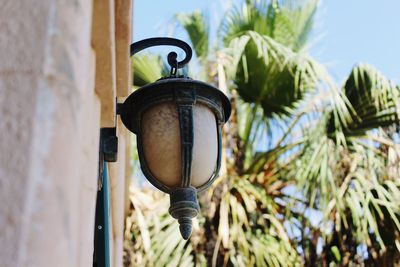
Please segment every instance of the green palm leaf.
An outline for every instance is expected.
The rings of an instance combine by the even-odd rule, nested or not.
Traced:
[[[180,25],[184,28],[187,33],[194,48],[197,57],[201,60],[206,59],[209,54],[209,27],[207,17],[204,16],[202,12],[197,10],[192,13],[188,14],[181,13],[175,16]]]
[[[351,123],[348,125],[342,125],[346,135],[364,135],[366,131],[380,127],[385,127],[398,124],[400,121],[398,108],[399,104],[400,89],[391,82],[375,69],[366,64],[357,66],[353,69],[343,88],[343,90],[352,108],[352,112],[350,112]],[[335,121],[332,117],[328,125],[328,131],[332,133],[335,129]]]
[[[254,31],[262,35],[268,36],[290,49],[297,51],[303,48],[306,44],[310,34],[316,9],[319,1],[311,0],[303,0],[299,1],[246,1],[240,6],[235,6],[226,13],[220,27],[219,31],[224,40],[226,46],[234,39],[244,34],[248,31]]]
[[[292,114],[298,106],[299,101],[303,99],[306,94],[314,91],[317,85],[321,83],[325,77],[322,73],[321,66],[314,62],[314,60],[305,54],[301,53],[296,53],[267,36],[261,35],[253,31],[244,32],[240,37],[232,39],[227,52],[232,51],[232,61],[227,67],[231,76],[235,83],[238,92],[242,99],[250,103],[255,103],[261,105],[267,118],[271,118],[275,114],[280,114],[287,115]]]
[[[135,87],[140,87],[153,82],[159,79],[164,76],[169,75],[168,68],[160,56],[151,54],[145,54],[143,55],[139,55],[135,56],[132,60],[133,76],[133,83]]]

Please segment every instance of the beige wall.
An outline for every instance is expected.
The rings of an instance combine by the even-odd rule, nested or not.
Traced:
[[[80,0],[68,1],[56,0],[26,1],[4,0],[0,6],[0,266],[92,266],[94,217],[97,188],[97,171],[99,132],[101,126],[115,126],[115,97],[124,96],[129,92],[130,82],[129,49],[131,26],[131,0]],[[126,133],[120,128],[120,160],[111,167],[113,243],[114,266],[121,266],[122,252],[121,243],[123,223],[124,193],[126,172],[125,151]]]

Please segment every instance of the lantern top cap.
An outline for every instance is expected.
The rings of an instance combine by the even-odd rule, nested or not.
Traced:
[[[118,109],[118,112],[121,116],[122,121],[127,128],[132,132],[137,133],[138,127],[135,122],[139,122],[141,112],[152,105],[163,102],[170,101],[178,101],[185,98],[191,99],[195,102],[206,103],[210,108],[214,109],[220,122],[224,123],[229,119],[231,112],[231,105],[227,96],[221,91],[213,86],[203,82],[186,77],[180,76],[171,76],[169,77],[161,78],[155,82],[146,85],[133,92]]]

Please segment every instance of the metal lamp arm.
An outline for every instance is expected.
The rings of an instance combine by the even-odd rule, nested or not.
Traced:
[[[130,55],[131,57],[135,54],[147,48],[155,46],[173,46],[181,48],[186,54],[185,58],[181,61],[177,62],[177,54],[174,52],[170,52],[168,55],[168,63],[173,69],[177,69],[182,68],[191,60],[192,54],[192,50],[190,46],[185,42],[178,39],[166,37],[157,37],[153,38],[149,38],[130,44]]]

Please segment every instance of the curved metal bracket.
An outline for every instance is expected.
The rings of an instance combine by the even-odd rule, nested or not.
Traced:
[[[192,54],[192,50],[190,46],[185,42],[178,39],[166,37],[156,37],[154,38],[150,38],[138,41],[130,45],[130,55],[131,57],[135,54],[147,48],[155,46],[175,46],[181,48],[186,54],[185,58],[181,61],[177,62],[177,54],[174,52],[170,52],[168,55],[168,63],[171,67],[171,72],[174,68],[176,70],[182,68],[191,60]]]

